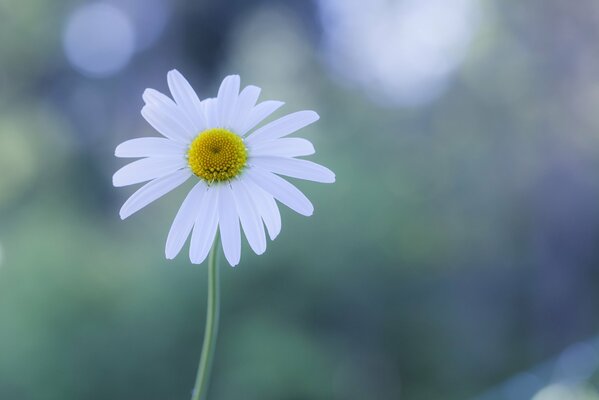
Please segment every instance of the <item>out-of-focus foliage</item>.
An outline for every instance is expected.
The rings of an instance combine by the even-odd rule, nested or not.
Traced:
[[[155,134],[139,115],[145,87],[166,91],[166,71],[177,67],[203,96],[213,96],[223,75],[239,72],[244,83],[263,87],[263,97],[286,100],[285,110],[316,109],[322,120],[303,132],[318,148],[313,159],[337,172],[336,185],[298,184],[315,203],[315,216],[306,219],[284,209],[282,233],[262,257],[254,256],[246,245],[239,268],[222,267],[223,299],[222,323],[211,390],[212,399],[281,400],[319,399],[506,400],[597,399],[597,345],[585,342],[599,334],[599,51],[599,4],[594,0],[500,0],[342,1],[213,0],[182,2],[128,0],[104,2],[124,31],[135,34],[135,47],[120,47],[119,35],[101,15],[82,32],[66,29],[78,13],[96,3],[69,1],[0,1],[0,400],[184,399],[190,395],[203,332],[206,266],[191,266],[184,254],[174,261],[164,260],[163,247],[170,223],[189,186],[178,190],[122,223],[117,210],[133,188],[112,189],[110,176],[124,162],[113,157],[114,147],[124,139]],[[99,71],[93,57],[118,55],[121,61]]]

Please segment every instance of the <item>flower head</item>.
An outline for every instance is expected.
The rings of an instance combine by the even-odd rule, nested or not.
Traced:
[[[113,176],[113,186],[125,186],[149,181],[132,195],[121,208],[120,215],[123,220],[192,178],[197,182],[187,195],[174,219],[167,238],[165,252],[167,258],[172,259],[179,253],[191,233],[191,240],[189,253],[191,262],[199,264],[206,258],[218,231],[226,259],[233,267],[239,263],[241,248],[241,227],[252,250],[257,254],[262,254],[266,248],[265,226],[271,241],[280,233],[281,219],[276,200],[303,215],[310,216],[314,207],[302,192],[279,175],[318,182],[331,183],[335,181],[335,174],[325,167],[297,157],[312,155],[315,151],[313,146],[307,139],[286,137],[320,118],[314,111],[300,111],[287,115],[255,129],[257,125],[284,104],[278,101],[266,101],[256,104],[261,89],[255,86],[247,86],[240,93],[240,80],[238,75],[227,76],[220,86],[217,97],[200,100],[186,79],[175,69],[167,74],[168,84],[173,99],[153,89],[148,89],[143,93],[144,105],[141,114],[163,137],[147,137],[128,140],[116,147],[116,157],[142,158],[121,168]]]

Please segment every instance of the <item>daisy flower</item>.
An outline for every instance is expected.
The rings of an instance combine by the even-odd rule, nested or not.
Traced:
[[[261,89],[255,86],[246,86],[240,93],[240,78],[236,75],[227,76],[220,86],[217,97],[200,100],[188,81],[175,69],[167,74],[168,85],[173,99],[153,89],[146,89],[143,95],[144,105],[140,113],[151,126],[163,136],[138,138],[122,142],[115,150],[116,157],[141,158],[126,165],[113,175],[113,184],[118,187],[147,182],[126,201],[119,212],[123,220],[192,178],[196,183],[187,195],[175,217],[167,237],[165,251],[166,258],[171,259],[178,255],[191,233],[189,256],[192,263],[199,264],[205,260],[218,233],[226,259],[232,267],[239,263],[241,250],[241,227],[252,250],[261,255],[266,249],[266,230],[273,241],[281,230],[281,220],[277,201],[302,215],[309,216],[313,213],[313,206],[306,196],[281,176],[326,183],[335,182],[335,173],[320,165],[300,158],[315,153],[313,145],[306,139],[287,136],[320,119],[315,111],[300,111],[292,113],[256,128],[266,118],[283,105],[280,101],[264,101],[256,104]]]

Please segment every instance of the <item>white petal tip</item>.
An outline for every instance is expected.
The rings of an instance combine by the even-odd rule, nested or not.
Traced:
[[[240,260],[240,258],[236,259],[230,260],[225,256],[225,258],[231,267],[235,267],[239,264]]]
[[[114,153],[115,157],[119,157],[119,158],[123,157],[123,158],[127,156],[123,154],[125,154],[123,151],[123,143],[120,143],[115,149]]]
[[[185,81],[185,79],[181,73],[176,69],[171,69],[167,74],[167,80],[169,84],[170,85],[171,85],[176,81]]]
[[[124,187],[130,185],[130,183],[125,179],[124,179],[122,175],[117,172],[113,177],[112,182],[114,187]]]
[[[336,176],[334,172],[327,168],[323,166],[319,166],[321,170],[320,179],[316,181],[323,183],[334,183],[336,180]]]
[[[148,104],[148,98],[152,95],[153,89],[147,88],[146,88],[142,94],[142,98],[146,104],[147,102]]]
[[[233,75],[229,75],[224,78],[225,79],[230,79],[239,81],[240,80],[240,76],[236,74],[231,74]]]
[[[267,232],[269,233],[269,237],[271,241],[273,241],[277,238],[280,233],[280,230],[279,230],[275,232]]]
[[[165,257],[170,260],[173,259],[179,254],[180,250],[174,250],[172,246],[169,245],[169,238],[167,238],[167,245],[165,248]]]
[[[203,263],[206,259],[207,255],[205,257],[200,259],[194,257],[193,259],[190,255],[190,262],[195,265],[199,265]],[[174,256],[173,257],[174,259]]]
[[[124,186],[121,181],[118,175],[117,177],[116,174],[114,174],[112,179],[112,183],[114,187],[120,187]]]

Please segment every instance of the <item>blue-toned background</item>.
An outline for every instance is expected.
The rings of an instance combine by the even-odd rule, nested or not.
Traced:
[[[200,352],[205,312],[206,267],[190,265],[185,255],[171,262],[163,258],[167,230],[189,186],[182,187],[124,222],[118,218],[118,209],[134,188],[112,188],[111,175],[125,162],[112,156],[116,145],[125,139],[156,134],[139,114],[145,87],[166,91],[166,72],[177,67],[203,96],[213,97],[223,76],[239,72],[243,83],[263,87],[263,98],[287,101],[280,114],[305,109],[318,110],[322,120],[301,132],[315,144],[318,153],[310,158],[336,171],[336,184],[296,183],[312,199],[317,211],[307,219],[284,208],[282,233],[259,258],[244,245],[240,267],[222,265],[222,321],[210,399],[277,400],[465,400],[599,400],[599,106],[599,3],[595,0],[252,0],[119,0],[96,2],[65,0],[0,0],[0,400],[187,399],[190,393]]]

